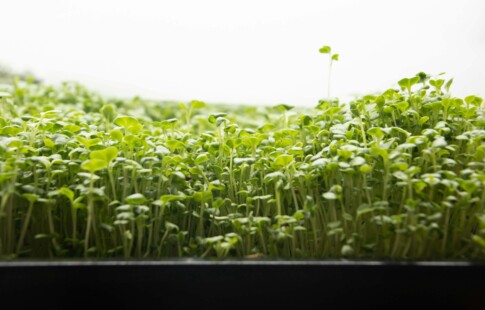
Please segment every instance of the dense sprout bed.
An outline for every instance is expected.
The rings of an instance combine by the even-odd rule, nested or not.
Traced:
[[[78,257],[98,258],[117,257],[153,258],[169,257],[372,258],[401,259],[483,259],[485,246],[485,124],[484,105],[480,97],[453,98],[448,90],[452,82],[419,74],[415,77],[399,81],[399,89],[390,89],[379,95],[367,95],[347,104],[334,100],[321,100],[315,109],[297,109],[284,105],[274,107],[212,106],[199,101],[182,104],[134,100],[106,100],[76,84],[65,84],[59,87],[20,82],[0,93],[0,256],[5,258]]]

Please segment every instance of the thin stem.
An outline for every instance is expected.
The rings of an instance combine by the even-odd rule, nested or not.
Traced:
[[[35,202],[30,201],[29,203],[28,210],[23,223],[20,236],[17,245],[17,247],[16,252],[18,256],[20,252],[21,251],[26,234],[30,221],[33,209],[34,203]]]
[[[92,224],[93,218],[94,209],[93,205],[93,201],[94,179],[94,173],[91,173],[90,180],[89,188],[88,201],[88,206],[87,211],[88,215],[87,220],[84,244],[84,255],[86,259],[88,256],[89,244],[90,232]]]

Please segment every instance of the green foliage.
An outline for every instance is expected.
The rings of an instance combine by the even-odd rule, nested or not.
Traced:
[[[93,159],[98,159],[103,161],[108,165],[116,158],[118,153],[118,149],[115,147],[108,147],[102,150],[97,150],[90,153],[90,158]]]
[[[108,105],[104,105],[100,110],[100,111],[103,116],[107,121],[111,122],[116,118],[116,114],[114,106],[110,104],[106,104]]]
[[[147,202],[147,200],[144,195],[139,193],[136,193],[129,196],[125,197],[125,203],[132,205],[140,205],[146,202]]]
[[[331,47],[329,46],[324,46],[320,48],[319,51],[320,53],[325,54],[330,54],[331,52]]]
[[[194,100],[190,102],[189,105],[192,109],[201,109],[206,107],[206,104],[205,103],[201,101]]]
[[[133,117],[129,116],[120,116],[115,119],[114,120],[114,124],[124,128],[126,132],[134,134],[136,134],[140,132],[143,126],[138,122],[138,120]]]
[[[153,102],[135,98],[131,100],[107,100],[76,84],[66,83],[57,88],[40,84],[18,83],[7,94],[1,93],[0,131],[0,256],[24,258],[163,258],[167,257],[242,258],[248,256],[309,259],[325,258],[414,260],[459,259],[485,259],[485,105],[479,96],[453,97],[449,90],[453,80],[420,72],[415,76],[399,80],[398,88],[357,98],[348,104],[332,98],[322,99],[313,110],[282,104],[272,107],[216,106],[195,100],[188,103]],[[330,63],[339,59],[327,45],[319,51],[328,55]]]
[[[410,93],[411,91],[412,86],[419,82],[420,79],[419,76],[416,76],[412,78],[404,78],[399,81],[398,82],[398,83],[402,90],[408,90]]]
[[[107,163],[105,160],[97,159],[91,159],[83,162],[81,166],[82,169],[87,170],[92,173],[93,173],[99,170],[103,169],[107,167]]]
[[[275,108],[275,109],[282,112],[288,111],[294,108],[294,106],[292,106],[284,104],[280,104],[273,107]]]
[[[294,158],[292,155],[279,155],[275,160],[276,167],[277,166],[282,167],[286,167],[291,163],[293,162]]]

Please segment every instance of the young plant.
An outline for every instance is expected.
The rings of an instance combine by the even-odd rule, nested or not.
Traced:
[[[141,258],[156,259],[170,257],[237,258],[256,257],[312,259],[328,258],[414,260],[485,260],[485,201],[485,105],[479,96],[453,97],[449,90],[451,82],[442,76],[418,75],[398,81],[399,88],[360,97],[349,103],[342,103],[337,98],[323,100],[313,109],[280,105],[272,107],[215,106],[193,101],[179,108],[178,103],[145,101],[139,98],[131,100],[107,100],[76,84],[66,83],[58,87],[18,81],[9,92],[0,94],[0,258]],[[339,58],[328,46],[320,51],[329,55],[331,64]]]
[[[334,61],[338,61],[339,59],[339,54],[333,53],[332,54],[332,50],[330,46],[324,46],[319,49],[320,54],[328,54],[329,56],[328,74],[327,79],[327,98],[331,98],[331,82],[332,66]]]

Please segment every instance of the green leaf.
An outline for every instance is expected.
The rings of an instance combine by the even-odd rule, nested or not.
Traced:
[[[448,93],[453,82],[453,78],[451,79],[445,84],[445,88]]]
[[[389,157],[388,154],[387,150],[383,148],[379,147],[371,147],[370,152],[370,154],[374,155],[378,155],[382,157],[384,161],[387,161]]]
[[[165,142],[167,146],[173,153],[176,149],[184,149],[185,147],[185,146],[181,141],[175,140],[169,140]]]
[[[439,79],[437,80],[431,80],[429,81],[430,85],[435,87],[437,91],[440,91],[445,81],[443,79]]]
[[[178,195],[164,195],[159,198],[159,199],[163,204],[167,204],[168,202],[175,201],[183,200],[187,198],[186,196]]]
[[[192,109],[201,109],[206,107],[206,104],[205,103],[201,101],[194,100],[190,102],[189,105]]]
[[[222,123],[226,124],[224,123],[228,122],[228,119],[227,119],[223,117],[218,117],[216,120],[216,126],[219,127]]]
[[[400,80],[399,79],[398,84],[401,88],[403,90],[408,89],[406,88],[410,87],[410,82],[408,78],[404,78]]]
[[[130,116],[119,116],[121,117],[117,117],[114,121],[114,124],[118,126],[122,127],[126,129],[139,125],[139,124],[138,120]]]
[[[409,107],[409,103],[406,101],[400,101],[400,102],[393,104],[402,112],[406,111]]]
[[[66,130],[73,133],[76,133],[80,131],[81,127],[73,124],[68,124],[64,126],[64,130]]]
[[[265,183],[272,182],[270,181],[275,181],[286,178],[285,177],[285,176],[282,172],[278,171],[270,173],[266,175],[265,174],[264,181]]]
[[[115,147],[109,147],[103,150],[94,151],[90,153],[90,158],[93,159],[97,159],[105,161],[108,166],[110,162],[111,162],[117,157],[118,153],[118,149]]]
[[[429,118],[428,116],[424,116],[422,117],[418,120],[418,124],[421,125],[426,124],[424,123],[428,122]]]
[[[224,237],[222,236],[215,236],[213,237],[209,237],[204,239],[204,242],[207,243],[211,244],[224,240]]]
[[[413,183],[413,187],[416,192],[420,193],[427,187],[427,183],[421,180],[418,181]]]
[[[225,202],[223,198],[218,197],[213,203],[214,204],[212,204],[215,209],[218,209],[223,206]]]
[[[384,137],[384,133],[381,128],[377,127],[373,127],[367,130],[367,134],[368,134],[380,140],[381,139]]]
[[[322,193],[322,197],[328,200],[335,200],[337,199],[337,195],[335,193],[331,192],[327,192],[323,194]]]
[[[22,147],[23,145],[23,144],[22,140],[15,138],[11,138],[8,143],[8,147],[13,148],[17,148],[17,149]]]
[[[448,108],[453,105],[453,100],[450,98],[444,98],[440,103],[443,107],[447,109]]]
[[[392,131],[395,131],[403,134],[407,137],[411,135],[412,134],[407,131],[399,127],[391,127]]]
[[[110,131],[110,137],[113,139],[119,141],[117,142],[121,142],[123,138],[123,134],[121,130],[117,129],[114,129]]]
[[[338,61],[339,59],[339,54],[333,54],[331,57],[332,60],[334,61]]]
[[[107,162],[103,160],[97,159],[91,159],[85,161],[81,164],[81,168],[90,172],[93,173],[99,170],[101,170],[107,167]]]
[[[77,135],[75,139],[82,144],[88,149],[93,146],[99,144],[101,141],[101,139],[97,138],[87,139]]]
[[[429,78],[429,75],[423,72],[419,72],[419,73],[415,75],[419,77],[419,82],[424,84]]]
[[[205,172],[199,167],[190,167],[189,170],[190,174],[195,175],[201,175]]]
[[[139,205],[144,203],[149,200],[142,194],[138,193],[136,193],[124,198],[124,201],[129,204],[132,205]]]
[[[44,156],[32,156],[31,159],[32,161],[36,161],[41,163],[45,168],[50,169],[51,165],[51,162],[50,162],[48,157]]]
[[[469,96],[465,97],[465,102],[468,104],[475,106],[479,106],[483,101],[484,100],[480,97],[476,96],[471,95],[473,96]]]
[[[325,54],[330,54],[331,52],[331,47],[329,46],[324,46],[320,48],[319,51],[320,53]]]
[[[74,200],[74,192],[68,188],[66,187],[61,187],[63,188],[59,189],[59,193],[63,195],[68,198],[71,202]]]
[[[208,121],[213,124],[215,124],[216,123],[218,118],[223,117],[224,117],[228,114],[226,113],[214,113],[209,116]]]
[[[417,83],[418,83],[420,79],[419,76],[416,76],[412,78],[404,78],[399,81],[398,82],[398,83],[402,90],[408,89],[406,90],[411,91],[411,87]]]
[[[42,112],[40,113],[41,117],[41,118],[46,119],[51,119],[56,117],[59,112],[60,111],[55,110],[51,110],[49,111]]]
[[[17,126],[5,126],[2,131],[3,134],[7,135],[12,136],[12,137],[17,135],[18,133],[22,132],[22,128]]]
[[[361,166],[366,163],[366,160],[362,157],[358,156],[356,157],[350,161],[350,165],[353,166]]]
[[[198,165],[205,163],[209,158],[208,153],[202,153],[197,156],[195,160],[195,164]]]
[[[406,181],[409,179],[408,175],[401,171],[397,171],[393,173],[393,176],[401,180]]]
[[[282,112],[287,111],[288,111],[294,108],[295,107],[290,105],[284,104],[279,104],[273,107],[273,108],[277,110]]]
[[[35,203],[40,197],[38,195],[29,193],[26,193],[22,194],[22,198],[23,197],[26,199],[31,203]]]
[[[153,122],[153,125],[157,125],[164,129],[167,129],[174,128],[175,123],[178,121],[176,118],[169,118],[171,119],[162,120],[162,121],[158,123],[159,122]]]
[[[249,157],[247,158],[234,158],[234,164],[239,165],[243,163],[245,163],[252,164],[256,162],[256,159],[254,158]]]
[[[337,155],[338,155],[340,159],[348,160],[353,154],[353,152],[349,150],[345,149],[341,149],[337,150]]]
[[[196,192],[193,196],[194,199],[198,202],[206,202],[210,201],[213,197],[212,191],[208,190],[206,191],[200,192]]]
[[[287,166],[294,161],[294,157],[291,155],[284,154],[279,156],[275,159],[275,164],[276,166],[285,167]]]
[[[420,77],[418,76],[416,76],[412,78],[411,77],[410,82],[411,86],[415,85],[416,84],[420,81]]]
[[[111,122],[112,121],[116,118],[116,112],[114,106],[110,104],[106,104],[108,105],[104,105],[100,110],[101,115],[102,114],[105,119]]]
[[[460,187],[466,191],[470,195],[478,189],[479,185],[473,180],[462,180],[464,181],[460,182]]]
[[[341,255],[344,256],[350,256],[354,254],[354,249],[349,245],[343,245],[341,251]]]
[[[224,190],[225,186],[224,184],[219,181],[221,180],[216,180],[209,183],[209,189],[212,190]]]
[[[357,211],[357,217],[359,217],[363,215],[368,213],[372,213],[377,208],[365,206],[361,206],[363,207],[359,207]]]
[[[55,147],[55,143],[50,139],[46,137],[44,139],[44,145],[49,148],[53,148]]]
[[[362,173],[368,173],[372,171],[372,166],[368,165],[369,164],[366,164],[362,165],[359,169],[359,171]]]
[[[167,221],[165,223],[165,229],[168,231],[174,231],[178,232],[179,231],[179,227],[175,224]]]

